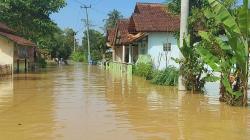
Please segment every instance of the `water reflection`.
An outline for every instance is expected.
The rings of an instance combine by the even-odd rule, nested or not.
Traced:
[[[119,80],[120,79],[113,75],[113,86],[109,86],[110,82],[107,82],[109,89],[106,95],[108,101],[116,106],[113,111],[117,112],[117,118],[121,121],[129,121],[127,122],[133,126],[130,129],[134,131],[138,139],[216,139],[249,139],[249,121],[248,117],[249,108],[235,108],[219,103],[217,93],[216,95],[211,85],[207,86],[209,94],[204,95],[179,92],[175,88],[155,86],[137,77],[133,77],[133,81],[132,84],[124,86],[124,78]],[[132,93],[131,95],[124,96],[120,94],[122,90],[129,85]]]
[[[208,85],[209,93],[204,95],[181,92],[172,87],[155,86],[141,78],[106,71],[97,67],[79,64],[69,66],[62,66],[58,68],[51,68],[46,72],[16,75],[13,80],[8,81],[4,80],[0,81],[0,139],[23,140],[31,139],[40,140],[67,140],[71,139],[76,140],[80,139],[93,140],[108,140],[112,139],[127,140],[140,139],[144,140],[189,139],[233,139],[250,139],[250,121],[249,108],[240,108],[232,107],[222,104],[218,100],[218,95],[213,85]]]
[[[1,79],[0,82],[0,113],[4,111],[7,108],[13,104],[13,82],[12,78],[7,78],[5,79]]]

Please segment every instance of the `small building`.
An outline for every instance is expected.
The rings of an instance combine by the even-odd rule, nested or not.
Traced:
[[[123,19],[118,21],[115,29],[109,30],[107,43],[113,50],[113,62],[119,63],[123,63],[131,64],[135,63],[140,55],[149,55],[151,58],[154,65],[155,69],[163,69],[169,66],[173,66],[178,68],[179,66],[172,58],[180,58],[180,52],[178,46],[178,41],[175,35],[179,31],[180,27],[180,21],[179,16],[173,15],[172,13],[168,12],[166,7],[164,4],[152,3],[137,3],[135,7],[134,11],[130,19]]]
[[[11,74],[14,72],[19,72],[21,66],[19,65],[23,64],[23,66],[22,66],[24,71],[28,71],[28,68],[34,63],[36,55],[36,44],[19,36],[15,34],[13,30],[4,24],[0,22],[0,76],[2,75],[6,75]]]

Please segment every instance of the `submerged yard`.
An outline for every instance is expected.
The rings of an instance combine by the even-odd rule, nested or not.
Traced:
[[[191,94],[179,92],[175,87],[156,86],[140,78],[111,73],[94,66],[78,64],[68,66],[48,68],[47,72],[14,75],[14,80],[0,80],[0,139],[6,140],[13,139],[25,140],[29,139],[40,140],[56,139],[65,140],[73,139],[100,140],[110,140],[115,139],[124,140],[143,139],[141,140],[192,139],[222,139],[233,140],[238,139],[245,140],[250,139],[250,108],[232,107],[219,102],[218,98],[219,96],[216,84],[207,86],[208,94],[203,95],[199,94]]]

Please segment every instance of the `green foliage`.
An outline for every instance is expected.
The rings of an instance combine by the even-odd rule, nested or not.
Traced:
[[[98,31],[91,29],[89,30],[90,40],[90,51],[92,59],[92,60],[96,62],[102,60],[107,49],[105,37],[103,34]],[[88,54],[88,50],[87,37],[87,33],[85,30],[83,40],[83,47],[86,57]]]
[[[170,0],[170,2],[167,0],[166,4],[167,3],[168,5],[167,6],[170,11],[175,14],[178,14],[179,15],[181,11],[181,0]],[[192,8],[196,8],[200,9],[207,6],[208,3],[204,0],[188,0],[190,1],[189,4],[190,9]],[[189,14],[192,15],[192,14],[193,13]]]
[[[40,41],[40,39],[45,39],[42,37],[46,36],[51,35],[57,28],[56,24],[50,19],[50,15],[53,13],[57,12],[66,5],[65,1],[63,0],[24,0],[0,0],[0,21],[1,21],[6,23],[21,35],[36,42]]]
[[[155,71],[153,75],[152,83],[155,84],[159,85],[172,86],[176,86],[178,83],[179,72],[176,68],[172,67],[169,67],[164,70],[160,71]]]
[[[225,31],[225,35],[227,38],[227,42],[220,37],[214,34],[210,29],[205,32],[199,32],[200,37],[201,35],[202,40],[199,44],[206,44],[206,47],[200,47],[197,51],[200,55],[205,63],[207,63],[214,71],[222,72],[222,77],[221,82],[225,88],[227,98],[226,101],[230,104],[234,105],[238,104],[245,106],[247,103],[247,88],[248,82],[249,54],[248,41],[247,43],[249,32],[249,17],[248,0],[244,0],[244,5],[238,9],[238,13],[235,15],[230,12],[230,9],[226,8],[225,4],[219,1],[215,0],[208,0],[210,8],[205,10],[204,13],[207,19],[214,19],[215,23],[223,27]],[[237,84],[240,87],[233,90],[229,78],[232,72],[237,79]],[[239,15],[243,16],[242,18],[238,17]],[[237,99],[242,98],[242,101]],[[238,102],[234,102],[237,100]]]
[[[199,91],[203,89],[204,87],[205,81],[202,77],[202,74],[207,72],[207,70],[204,66],[204,64],[200,59],[198,54],[195,50],[200,46],[195,45],[191,45],[190,36],[189,34],[184,40],[183,47],[181,48],[179,48],[183,56],[183,59],[175,59],[176,62],[180,64],[180,74],[181,74],[183,79],[182,80],[187,90],[192,90]]]
[[[104,25],[105,29],[110,29],[115,27],[116,25],[116,21],[123,18],[122,14],[118,11],[115,9],[114,10],[109,12],[107,16],[108,16],[106,20],[105,27]]]
[[[38,58],[36,61],[36,63],[37,63],[39,68],[46,68],[47,64],[46,60],[42,58]]]
[[[151,55],[140,55],[136,63],[133,68],[133,72],[135,75],[143,77],[147,79],[147,80],[151,80],[153,75],[153,65],[152,60],[150,56]]]
[[[76,62],[87,62],[87,58],[84,54],[83,52],[75,52],[71,54],[71,59]]]
[[[134,66],[133,71],[133,73],[138,76],[144,77],[146,80],[151,80],[153,77],[153,67],[152,63],[138,63]]]

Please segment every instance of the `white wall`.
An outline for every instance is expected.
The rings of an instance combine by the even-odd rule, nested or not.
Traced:
[[[0,65],[13,64],[14,48],[14,43],[11,41],[10,41],[7,39],[1,36],[0,37]]]
[[[179,64],[175,63],[175,61],[171,59],[171,57],[175,58],[179,58],[180,56],[180,51],[177,45],[177,40],[172,33],[160,32],[156,32],[154,33],[150,33],[148,36],[148,53],[152,58],[155,65],[155,68],[162,70],[162,69],[166,68],[166,65],[171,66],[173,66],[179,68]],[[171,43],[171,51],[167,52],[167,53],[163,51],[163,47],[164,43]]]

